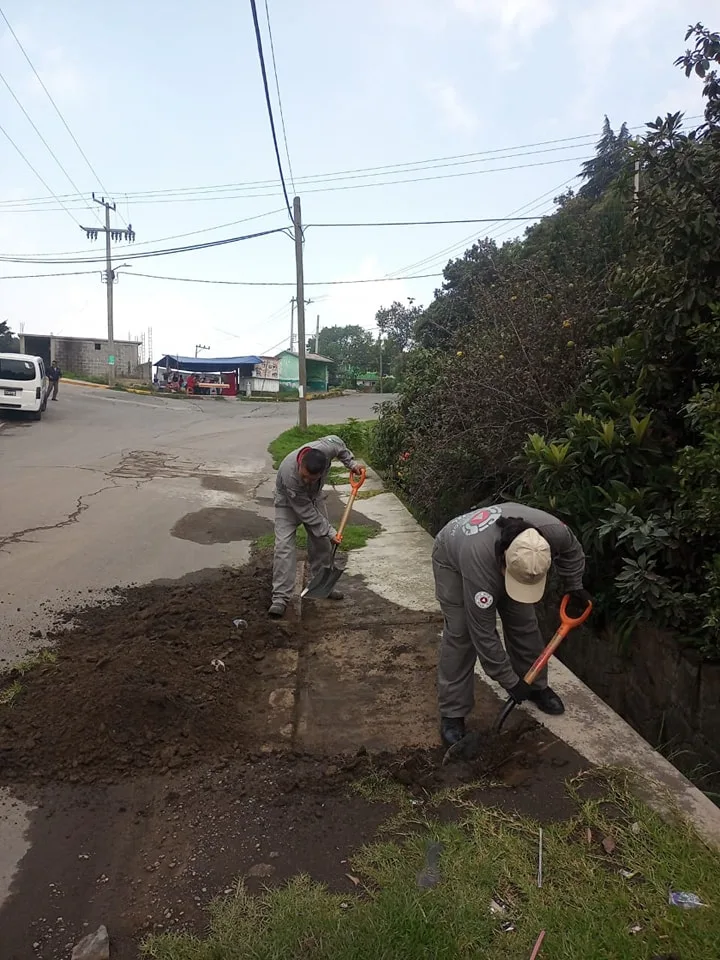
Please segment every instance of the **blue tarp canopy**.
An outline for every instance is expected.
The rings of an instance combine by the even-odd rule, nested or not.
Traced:
[[[252,367],[263,362],[262,358],[257,356],[246,356],[219,358],[201,358],[166,355],[154,364],[155,367],[168,367],[172,369],[197,373],[214,373],[233,372],[241,367],[248,366]]]

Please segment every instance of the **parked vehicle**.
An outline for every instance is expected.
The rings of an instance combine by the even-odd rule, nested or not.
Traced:
[[[32,419],[40,421],[47,405],[48,391],[48,381],[44,361],[39,357],[29,355],[10,353],[0,353],[0,410],[17,410],[29,413]]]

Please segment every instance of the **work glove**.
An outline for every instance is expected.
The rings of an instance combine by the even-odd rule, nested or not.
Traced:
[[[583,588],[569,591],[570,599],[567,608],[567,614],[570,618],[575,619],[579,618],[585,611],[592,600],[591,594]]]
[[[509,696],[513,699],[516,704],[520,704],[528,699],[532,691],[532,687],[523,680],[519,680],[514,686],[507,691]]]

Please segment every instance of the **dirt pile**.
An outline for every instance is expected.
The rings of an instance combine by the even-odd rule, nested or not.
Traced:
[[[254,689],[267,653],[280,648],[297,648],[303,640],[299,623],[270,621],[265,614],[270,597],[270,557],[260,556],[239,571],[224,571],[206,580],[190,584],[152,585],[116,591],[114,602],[73,611],[67,617],[75,625],[55,632],[57,662],[42,664],[22,676],[11,672],[0,686],[18,681],[23,687],[11,706],[0,709],[0,781],[58,779],[81,783],[121,778],[145,769],[160,772],[183,767],[195,759],[227,756],[259,747],[249,732],[258,709]],[[247,627],[239,629],[232,624],[237,617],[247,621]]]

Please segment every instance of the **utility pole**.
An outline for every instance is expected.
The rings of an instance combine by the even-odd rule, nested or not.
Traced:
[[[307,402],[306,391],[307,383],[306,360],[305,319],[304,281],[303,260],[303,242],[300,198],[296,196],[293,201],[293,212],[296,266],[296,287],[297,315],[299,375],[299,405],[298,409],[299,425],[301,429],[307,429]]]
[[[315,347],[314,351],[317,355],[320,353],[319,348],[319,342],[320,322],[320,318],[319,313],[316,318],[316,328],[315,343]]]
[[[379,353],[379,391],[381,395],[383,392],[383,364],[382,339],[382,331],[379,331],[378,335]]]
[[[294,296],[291,300],[291,312],[290,335],[290,352],[294,351],[293,350],[294,344],[294,316],[295,304],[296,300]]]
[[[195,358],[199,357],[198,356],[198,351],[202,350],[206,351],[210,349],[210,347],[205,345],[200,344],[196,344],[195,347]]]
[[[135,233],[130,224],[124,229],[110,228],[110,211],[116,211],[116,203],[111,203],[104,198],[98,199],[93,192],[92,200],[105,208],[105,227],[81,227],[86,233],[89,240],[97,240],[99,232],[103,232],[105,236],[106,254],[106,268],[104,281],[107,285],[108,364],[108,385],[113,386],[116,381],[115,365],[116,361],[115,352],[113,305],[113,286],[116,279],[115,273],[112,268],[112,260],[111,241],[125,240],[129,242],[135,241]]]
[[[633,205],[635,218],[637,218],[640,183],[640,160],[638,156],[635,161],[634,170],[633,195]]]

